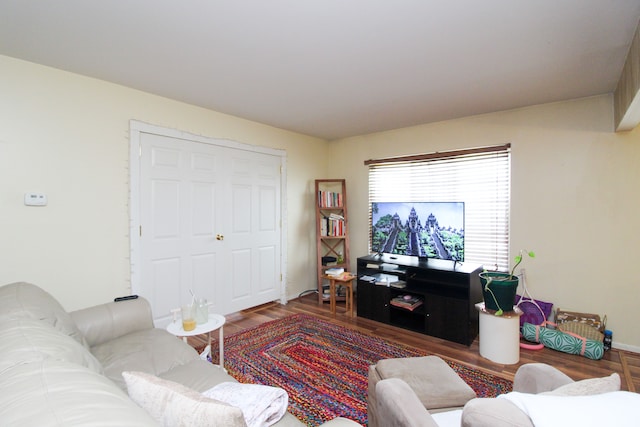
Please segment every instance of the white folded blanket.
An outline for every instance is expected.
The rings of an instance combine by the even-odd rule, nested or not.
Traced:
[[[497,397],[507,399],[528,415],[535,427],[579,426],[583,427],[590,426],[638,426],[640,422],[640,394],[624,391],[618,391],[586,396],[567,396],[535,394],[512,392]]]
[[[288,395],[286,391],[281,388],[267,386],[255,384],[246,384],[230,382],[223,382],[202,393],[206,397],[218,400],[241,409],[248,427],[267,427],[277,422],[283,417],[287,410],[288,404]]]

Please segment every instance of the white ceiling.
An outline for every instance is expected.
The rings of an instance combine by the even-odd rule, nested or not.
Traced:
[[[424,123],[613,92],[619,78],[640,14],[640,0],[183,0],[0,0],[0,54],[86,75],[289,130],[330,140]]]

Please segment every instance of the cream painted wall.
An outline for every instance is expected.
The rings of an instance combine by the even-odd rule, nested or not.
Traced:
[[[640,198],[638,194],[640,182],[640,129],[625,133],[613,133],[612,96],[600,96],[573,101],[550,104],[378,133],[330,142],[330,174],[346,178],[349,191],[348,205],[351,235],[351,258],[354,269],[357,256],[367,254],[368,232],[367,168],[363,160],[420,153],[512,143],[512,183],[511,250],[514,255],[519,249],[535,250],[537,259],[525,261],[528,288],[535,298],[553,302],[555,306],[608,315],[608,328],[614,331],[614,346],[640,352],[640,273],[637,269],[640,256]]]
[[[287,294],[292,297],[315,285],[315,231],[313,213],[313,179],[326,175],[327,141],[286,131],[101,81],[7,57],[0,57],[0,284],[27,280],[51,292],[68,311],[103,302],[128,293],[130,284],[128,183],[129,179],[129,123],[131,119],[216,138],[226,138],[244,143],[287,150],[288,270]],[[45,207],[26,207],[23,203],[24,192],[46,192],[50,203]]]
[[[50,291],[70,310],[104,302],[129,292],[128,131],[130,118],[202,135],[287,150],[288,262],[288,295],[292,297],[305,290],[315,288],[315,244],[313,179],[346,177],[351,231],[351,260],[367,252],[367,170],[362,161],[367,159],[512,142],[512,251],[524,248],[535,250],[538,258],[525,265],[532,295],[564,307],[607,314],[616,345],[640,352],[640,334],[633,325],[640,323],[640,279],[633,269],[638,256],[640,201],[636,194],[640,176],[640,131],[614,134],[611,96],[601,96],[407,128],[331,142],[289,132],[101,81],[6,57],[0,56],[0,271],[0,284],[28,280]],[[40,208],[23,206],[23,194],[34,190],[47,193],[50,205]]]

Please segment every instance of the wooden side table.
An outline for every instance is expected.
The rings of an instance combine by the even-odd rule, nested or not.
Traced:
[[[345,303],[345,310],[350,316],[354,316],[353,309],[353,281],[355,280],[356,276],[346,272],[338,276],[323,275],[323,278],[329,280],[330,306],[330,310],[332,314],[336,314],[336,283],[346,288]]]

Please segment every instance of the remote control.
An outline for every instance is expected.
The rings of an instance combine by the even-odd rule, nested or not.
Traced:
[[[114,302],[118,302],[123,301],[137,299],[138,297],[138,295],[130,295],[128,296],[118,297],[114,299]]]

